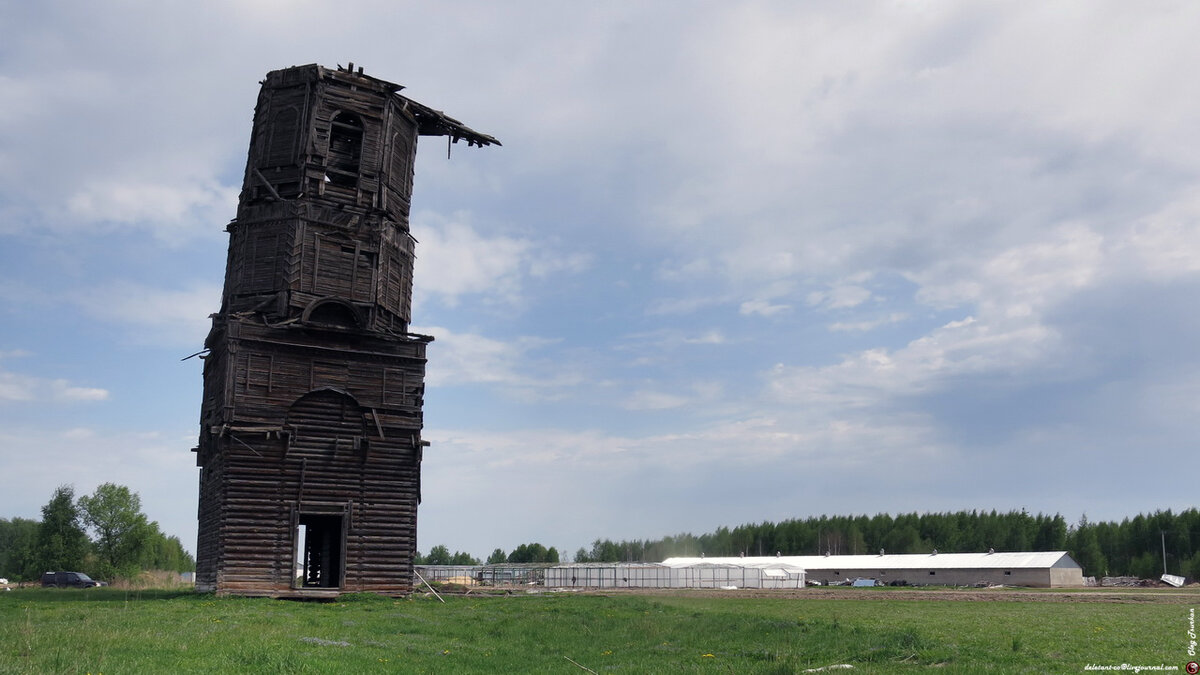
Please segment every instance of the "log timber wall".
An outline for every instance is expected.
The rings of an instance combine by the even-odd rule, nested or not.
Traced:
[[[230,242],[222,305],[206,343],[200,440],[196,450],[200,476],[197,589],[244,595],[327,595],[350,591],[401,593],[411,590],[423,442],[421,438],[426,346],[433,338],[409,333],[414,242],[407,228],[417,136],[438,134],[484,147],[498,142],[397,93],[401,87],[348,69],[301,66],[268,73],[259,95],[237,217],[228,227]]]

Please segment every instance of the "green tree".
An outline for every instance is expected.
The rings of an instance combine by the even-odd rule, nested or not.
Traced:
[[[479,561],[468,553],[457,551],[451,554],[448,548],[444,545],[436,545],[430,549],[429,555],[422,556],[418,551],[414,560],[414,565],[479,565]]]
[[[450,564],[454,565],[471,566],[479,565],[480,561],[472,556],[468,553],[460,551],[456,551],[450,558]]]
[[[39,574],[38,570],[47,571],[82,570],[89,546],[89,540],[80,522],[80,511],[75,502],[73,485],[62,485],[56,489],[50,501],[42,509],[42,521],[39,527],[35,548],[35,561],[33,570],[26,569],[26,573]]]
[[[148,534],[143,559],[141,563],[143,568],[150,569],[182,572],[195,571],[195,560],[184,548],[177,536],[165,536],[161,531],[157,522],[150,522],[148,526]]]
[[[497,564],[507,562],[507,554],[503,549],[497,548],[487,557],[486,564]]]
[[[451,564],[451,556],[447,547],[443,545],[436,545],[431,548],[429,553],[424,560],[424,564],[429,565],[447,565]]]
[[[559,555],[557,550],[553,547],[547,549],[539,543],[523,544],[517,547],[508,557],[508,562],[513,563],[555,563],[559,562]]]
[[[147,548],[153,531],[141,509],[140,497],[126,487],[108,483],[98,487],[93,495],[80,497],[79,506],[84,522],[96,532],[95,548],[99,559],[101,574],[129,577],[136,575],[147,555]]]
[[[0,519],[0,576],[14,580],[25,580],[35,578],[39,573],[35,556],[36,546],[40,524],[39,521],[21,518],[13,518],[12,520]]]

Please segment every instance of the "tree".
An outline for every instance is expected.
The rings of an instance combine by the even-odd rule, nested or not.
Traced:
[[[52,498],[42,509],[42,521],[39,527],[35,549],[34,576],[40,571],[69,571],[82,569],[88,550],[89,539],[80,524],[80,511],[75,502],[73,485],[62,485],[56,489]]]
[[[436,545],[430,549],[429,555],[423,556],[418,552],[414,560],[414,565],[460,565],[467,566],[480,564],[478,560],[467,553],[459,551],[451,554],[448,548],[444,545]]]
[[[140,570],[152,532],[146,517],[141,511],[140,497],[124,486],[106,483],[98,487],[93,495],[79,498],[79,505],[84,520],[96,533],[95,545],[101,567],[100,574],[132,577]]]
[[[507,554],[503,549],[497,548],[487,557],[486,564],[497,564],[507,562]]]
[[[13,518],[12,521],[0,518],[0,576],[16,580],[34,579],[39,572],[35,556],[36,546],[40,525],[38,521],[21,518]]]
[[[456,551],[451,557],[450,564],[454,565],[469,566],[475,566],[480,564],[480,561],[466,552]]]
[[[173,536],[167,537],[161,531],[157,522],[150,522],[148,526],[148,535],[143,558],[141,562],[143,568],[148,569],[182,572],[195,571],[195,560],[184,548],[178,537]]]
[[[535,543],[529,544],[523,544],[517,547],[508,557],[508,562],[513,563],[559,563],[559,552],[553,547],[547,549],[539,543]]]
[[[424,564],[429,565],[449,565],[451,557],[448,548],[443,545],[436,545],[431,548],[429,553],[425,558]]]

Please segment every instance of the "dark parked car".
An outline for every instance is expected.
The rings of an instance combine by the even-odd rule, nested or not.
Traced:
[[[41,584],[44,587],[64,587],[85,588],[107,586],[106,582],[91,579],[88,575],[80,572],[47,572],[42,575]]]

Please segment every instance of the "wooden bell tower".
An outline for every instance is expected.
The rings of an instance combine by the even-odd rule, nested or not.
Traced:
[[[481,147],[499,142],[399,94],[400,86],[364,75],[351,66],[330,70],[314,64],[273,71],[263,81],[255,112],[248,159],[236,219],[229,224],[230,240],[222,305],[205,344],[204,388],[197,462],[200,470],[197,590],[244,595],[331,595],[343,592],[405,593],[412,588],[423,442],[421,438],[426,346],[433,338],[409,333],[414,245],[408,222],[417,136],[445,136]]]

